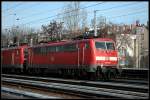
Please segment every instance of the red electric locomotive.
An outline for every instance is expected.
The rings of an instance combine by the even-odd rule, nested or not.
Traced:
[[[95,77],[99,77],[101,76],[106,78],[110,78],[112,76],[116,75],[118,72],[117,66],[118,62],[118,59],[117,50],[116,50],[114,41],[112,39],[104,38],[96,38],[94,39],[90,39],[78,40],[62,42],[46,44],[37,46],[29,47],[28,50],[27,67],[26,65],[27,72],[31,72],[30,73],[34,72],[38,73],[40,72],[44,73],[49,72],[55,72],[64,75],[66,74],[78,76],[84,76],[90,74],[97,76]]]
[[[26,61],[25,57],[27,56],[26,54],[27,50],[27,46],[20,46],[18,47],[4,48],[2,48],[1,52],[1,56],[2,70],[4,72],[13,72],[17,73],[18,72],[23,71],[25,65],[24,65]]]

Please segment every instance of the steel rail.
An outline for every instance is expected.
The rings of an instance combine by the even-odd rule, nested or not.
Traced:
[[[28,80],[20,79],[6,78],[2,78],[2,82],[14,83],[26,85],[37,87],[49,89],[54,89],[58,90],[67,91],[75,93],[79,93],[92,96],[99,97],[103,97],[120,98],[135,99],[139,99],[139,98],[143,99],[148,98],[148,94],[146,93],[133,92],[129,91],[117,90],[112,89],[100,88],[92,87],[88,86],[74,85],[66,84],[62,83],[58,83],[44,82],[38,81]]]
[[[100,87],[114,89],[118,89],[130,91],[141,92],[148,92],[148,88],[149,89],[147,85],[139,84],[141,85],[137,84],[139,85],[135,84],[123,83],[114,82],[108,81],[110,82],[100,81],[90,81],[76,80],[62,79],[56,78],[52,78],[38,77],[28,76],[12,75],[8,75],[4,74],[1,76],[8,77],[12,77],[10,78],[16,77],[14,78],[19,78],[23,79],[22,78],[30,80],[44,81],[51,82],[63,83],[70,84],[82,85],[87,86]]]
[[[50,96],[37,93],[35,93],[27,91],[17,89],[5,87],[3,86],[2,85],[1,92],[14,94],[14,95],[27,97],[32,98],[39,98],[43,99],[47,98],[54,99],[58,99],[59,97]]]

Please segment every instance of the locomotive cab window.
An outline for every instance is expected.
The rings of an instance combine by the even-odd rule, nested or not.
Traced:
[[[114,45],[114,43],[110,42],[106,42],[107,50],[115,50]]]
[[[95,42],[95,45],[97,49],[104,49],[105,50],[106,49],[105,42]]]
[[[112,42],[97,42],[96,40],[95,45],[95,46],[97,49],[110,50],[115,50],[114,43]]]

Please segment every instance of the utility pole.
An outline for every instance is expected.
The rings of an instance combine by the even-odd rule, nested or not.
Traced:
[[[97,32],[96,19],[96,11],[98,10],[94,10],[94,36],[97,36]]]
[[[134,38],[133,37],[134,43],[134,64],[135,66],[133,67],[136,67],[136,34]]]

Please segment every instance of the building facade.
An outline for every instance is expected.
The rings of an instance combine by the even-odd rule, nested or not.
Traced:
[[[149,52],[148,54],[149,48],[149,34],[148,34],[149,32],[147,28],[143,27],[136,27],[136,31],[135,34],[117,34],[116,37],[116,42],[119,53],[119,65],[123,67],[138,68],[138,69],[143,68],[148,68],[149,66],[149,60],[148,62],[149,56]]]

